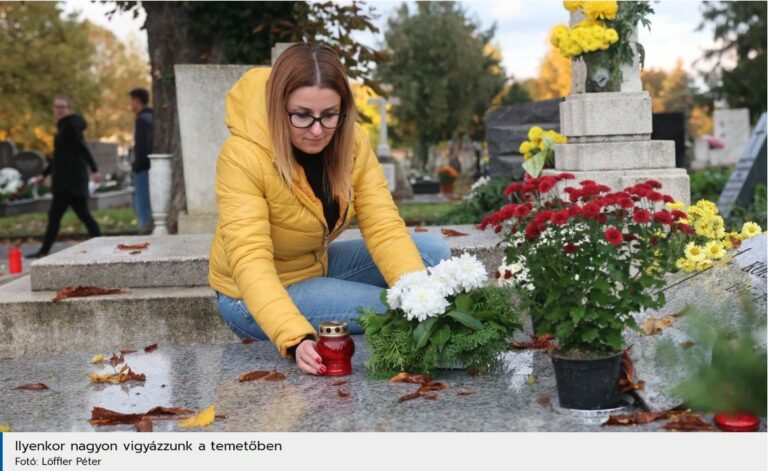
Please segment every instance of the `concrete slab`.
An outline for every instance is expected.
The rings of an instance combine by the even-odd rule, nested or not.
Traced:
[[[674,141],[652,141],[625,142],[607,142],[601,143],[556,145],[555,169],[562,171],[594,171],[648,169],[675,168],[675,154]]]
[[[112,371],[112,367],[98,368],[89,363],[93,355],[110,351],[94,347],[76,353],[0,361],[0,387],[5,393],[0,396],[0,423],[9,424],[15,432],[96,431],[133,431],[132,425],[93,427],[88,422],[92,406],[97,406],[126,413],[144,412],[155,406],[177,406],[200,410],[215,404],[217,413],[227,414],[227,419],[217,419],[211,426],[193,431],[311,432],[374,431],[388,432],[507,431],[583,431],[594,432],[659,431],[664,422],[628,427],[606,427],[585,423],[582,417],[557,408],[557,397],[551,363],[545,354],[524,352],[530,358],[530,369],[515,369],[493,374],[470,376],[463,371],[445,370],[436,377],[451,388],[437,393],[437,400],[418,399],[398,404],[398,398],[417,389],[417,385],[367,379],[363,365],[367,352],[363,338],[355,337],[357,352],[353,359],[353,375],[346,377],[317,377],[301,374],[292,362],[280,359],[272,345],[266,342],[188,347],[170,347],[163,344],[154,352],[125,355],[127,363],[135,372],[146,374],[146,382],[117,385],[91,385],[86,378],[87,373]],[[277,360],[277,369],[288,376],[284,382],[237,382],[238,375],[249,371],[274,369]],[[49,390],[37,392],[12,390],[18,385],[37,382],[48,384]],[[174,421],[156,420],[154,431],[179,431]],[[349,380],[341,388],[350,394],[342,399],[332,384],[339,380]],[[144,343],[135,341],[118,346],[140,350]],[[466,396],[457,395],[459,391],[472,392]]]
[[[591,93],[569,95],[560,106],[560,117],[561,133],[569,138],[572,143],[583,142],[594,142],[594,137],[599,142],[603,142],[605,136],[615,136],[622,140],[632,141],[643,140],[636,137],[643,136],[649,138],[652,131],[651,99],[647,91],[635,92]]]

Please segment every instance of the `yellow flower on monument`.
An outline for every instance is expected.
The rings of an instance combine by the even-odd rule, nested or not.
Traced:
[[[535,126],[529,129],[528,136],[529,140],[535,143],[537,143],[543,136],[544,132],[542,128],[538,126]]]
[[[696,269],[697,271],[701,271],[711,267],[712,265],[712,261],[708,259],[707,259],[697,262],[696,263]]]
[[[723,245],[727,250],[734,247],[732,240],[744,240],[740,232],[727,232],[724,237],[722,241]]]
[[[706,256],[704,250],[693,242],[689,242],[685,248],[685,254],[687,259],[694,262],[698,262],[706,259]]]
[[[706,237],[710,239],[715,238],[715,235],[711,221],[711,218],[702,218],[694,223],[694,229],[696,234],[700,236]]]
[[[696,263],[686,258],[679,258],[676,262],[676,267],[687,272],[693,272],[696,268]]]
[[[714,215],[718,214],[718,210],[716,204],[708,200],[700,199],[702,200],[697,201],[696,206],[697,207],[709,212],[713,214]]]
[[[724,244],[720,242],[716,241],[709,241],[704,247],[704,251],[708,259],[715,260],[722,258],[726,254]]]
[[[745,222],[742,227],[741,235],[745,238],[749,238],[762,233],[761,227],[757,224],[753,222]]]
[[[585,14],[591,19],[612,20],[616,18],[618,7],[618,1],[587,1],[582,7]]]
[[[672,210],[685,210],[686,206],[683,202],[679,201],[676,201],[672,203],[666,203],[666,205],[667,209]]]
[[[618,42],[619,36],[616,30],[612,28],[608,28],[605,32],[605,39],[611,44]]]
[[[564,8],[570,12],[573,12],[582,7],[586,2],[584,1],[563,1],[563,4]]]
[[[529,154],[533,151],[532,150],[536,148],[535,144],[529,141],[523,141],[520,145],[518,150],[521,155]]]
[[[533,154],[530,152],[524,154],[524,158],[526,161],[532,158]]]

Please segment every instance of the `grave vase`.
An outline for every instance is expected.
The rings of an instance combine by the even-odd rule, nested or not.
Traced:
[[[615,408],[619,404],[620,396],[618,386],[620,375],[621,352],[603,357],[595,358],[570,358],[561,356],[555,351],[551,356],[554,368],[560,406],[564,408],[580,410],[599,410]]]
[[[154,228],[153,235],[168,235],[167,222],[171,199],[172,173],[171,162],[172,154],[149,154],[150,163],[151,163],[149,176],[150,198]]]
[[[613,71],[610,62],[610,58],[606,52],[602,51],[586,53],[581,56],[586,68],[586,73],[585,92],[590,93],[617,92],[621,90],[621,73],[617,71]]]
[[[444,181],[440,183],[441,192],[445,195],[452,195],[454,191],[454,183],[453,181],[447,182],[449,181]]]

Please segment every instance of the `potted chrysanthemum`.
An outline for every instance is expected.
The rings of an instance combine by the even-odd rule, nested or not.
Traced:
[[[484,219],[483,226],[492,226],[502,235],[506,248],[506,258],[496,275],[500,283],[515,287],[518,307],[529,311],[537,320],[538,333],[553,333],[559,346],[552,354],[561,407],[577,409],[604,409],[616,406],[619,399],[618,384],[624,329],[636,326],[632,313],[648,308],[658,308],[664,304],[664,295],[659,289],[665,285],[664,274],[676,270],[675,259],[694,233],[683,212],[663,208],[664,202],[674,202],[672,198],[659,192],[661,183],[651,180],[615,193],[606,186],[590,181],[558,191],[574,175],[563,174],[532,179],[525,183],[513,183],[504,191],[513,202]]]
[[[554,153],[554,144],[567,144],[567,138],[553,130],[544,130],[538,126],[532,126],[528,133],[528,140],[522,142],[517,150],[524,156],[523,169],[532,177],[539,177],[544,168],[552,168],[554,165],[555,154]]]
[[[459,174],[457,170],[453,167],[449,165],[444,165],[438,169],[437,174],[440,182],[441,188],[441,192],[446,195],[450,195],[453,194],[455,181],[458,179]]]
[[[370,353],[365,365],[374,376],[383,377],[403,371],[429,374],[442,367],[459,367],[485,371],[498,365],[500,353],[507,349],[508,340],[520,324],[509,302],[510,290],[487,284],[488,276],[483,264],[474,256],[465,254],[444,261],[424,271],[404,274],[393,287],[382,292],[382,300],[389,308],[383,315],[370,311],[362,311],[360,321],[364,328]]]

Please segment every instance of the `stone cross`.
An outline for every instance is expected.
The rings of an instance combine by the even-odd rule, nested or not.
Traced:
[[[387,114],[386,105],[389,104],[395,106],[401,103],[399,97],[392,97],[388,99],[381,97],[379,98],[371,98],[368,100],[368,104],[374,104],[379,105],[380,117],[381,118],[379,142],[377,149],[377,155],[380,159],[383,157],[388,157],[391,155],[391,151],[387,141],[388,141],[387,128]]]

